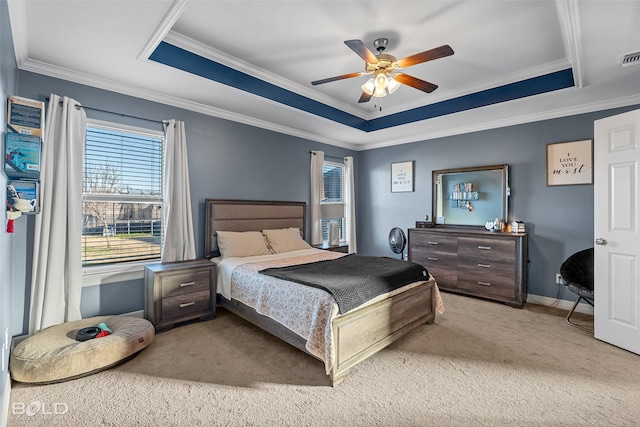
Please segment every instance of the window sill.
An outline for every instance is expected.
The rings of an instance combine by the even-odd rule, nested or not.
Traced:
[[[160,260],[148,260],[143,262],[88,267],[83,268],[82,287],[86,287],[135,280],[144,279],[144,267],[147,263],[159,261]]]

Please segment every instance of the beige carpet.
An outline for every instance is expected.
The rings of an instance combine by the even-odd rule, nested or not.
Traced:
[[[354,368],[341,385],[331,389],[322,363],[267,334],[222,309],[213,321],[192,323],[158,334],[154,343],[135,358],[115,368],[82,379],[45,386],[12,385],[8,425],[123,426],[355,426],[479,426],[511,425],[516,426],[639,426],[640,414],[640,357],[597,340],[584,331],[565,324],[563,311],[528,304],[522,309],[451,294],[443,294],[446,312],[436,318],[436,324],[423,326]],[[593,319],[583,316],[577,320],[588,323]]]

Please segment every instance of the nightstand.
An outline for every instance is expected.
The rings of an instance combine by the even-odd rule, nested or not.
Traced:
[[[216,265],[208,260],[204,259],[193,260],[169,263],[146,264],[144,273],[145,285],[145,317],[153,324],[156,329],[170,328],[177,323],[195,319],[210,319],[215,317],[216,307]]]
[[[349,247],[346,243],[341,243],[337,245],[331,245],[327,243],[321,243],[323,244],[313,245],[314,248],[320,249],[337,252],[348,253]]]

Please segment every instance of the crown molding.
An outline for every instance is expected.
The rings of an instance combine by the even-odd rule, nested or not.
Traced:
[[[359,151],[369,150],[435,139],[476,132],[541,121],[612,109],[640,104],[640,95],[634,95],[605,101],[597,102],[571,107],[541,112],[542,113],[529,114],[503,119],[484,122],[468,126],[460,126],[450,130],[435,132],[430,132],[422,133],[419,138],[414,137],[410,137],[387,140],[383,142],[366,144],[366,147],[361,147]],[[564,91],[572,91],[577,90],[576,88],[564,89]],[[541,97],[553,95],[548,93],[548,94],[537,95]]]
[[[15,0],[8,0],[7,5],[9,17],[9,22],[11,27],[11,31],[16,62],[19,68],[23,64],[28,61],[28,27],[26,7],[26,2]]]
[[[321,143],[358,151],[363,151],[474,132],[568,116],[615,108],[640,104],[640,95],[636,95],[560,109],[546,111],[538,113],[485,122],[476,125],[456,127],[456,129],[438,132],[421,132],[419,136],[388,139],[382,142],[367,142],[360,144],[347,142],[312,133],[306,132],[239,114],[151,91],[85,74],[74,72],[67,69],[32,60],[27,60],[19,68],[23,70],[32,72],[122,94],[177,107],[215,117]],[[269,100],[280,108],[291,108]],[[551,96],[554,94],[541,94],[540,96]],[[574,88],[565,90],[578,90]],[[260,100],[265,101],[261,96]]]
[[[73,71],[38,61],[27,60],[19,69],[88,86],[106,90],[196,112],[210,116],[232,121],[288,135],[349,149],[356,150],[358,146],[351,143],[340,141],[281,125],[240,114],[171,96],[130,85],[125,85],[120,83],[86,74]],[[282,108],[284,105],[269,101]],[[251,95],[263,101],[265,99],[251,94]]]
[[[360,110],[347,103],[341,102],[304,86],[257,67],[247,62],[234,57],[174,31],[170,31],[166,36],[163,41],[197,55],[277,86],[353,115],[362,119],[368,120],[374,117],[373,114],[365,114]]]
[[[181,16],[189,0],[175,0],[174,2],[156,28],[151,37],[137,56],[136,59],[141,60],[146,60],[156,48],[158,45],[170,31],[173,26]]]
[[[563,41],[566,54],[571,64],[574,76],[574,80],[576,87],[580,88],[584,86],[583,77],[583,70],[581,34],[578,6],[578,1],[574,0],[556,0],[556,4]]]

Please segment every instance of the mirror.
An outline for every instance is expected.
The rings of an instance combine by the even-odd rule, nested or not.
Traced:
[[[508,198],[509,194],[508,179],[508,164],[441,170],[433,170],[432,175],[433,190],[432,197],[433,202],[432,213],[432,219],[434,223],[440,225],[484,226],[486,222],[501,218],[508,223]]]

